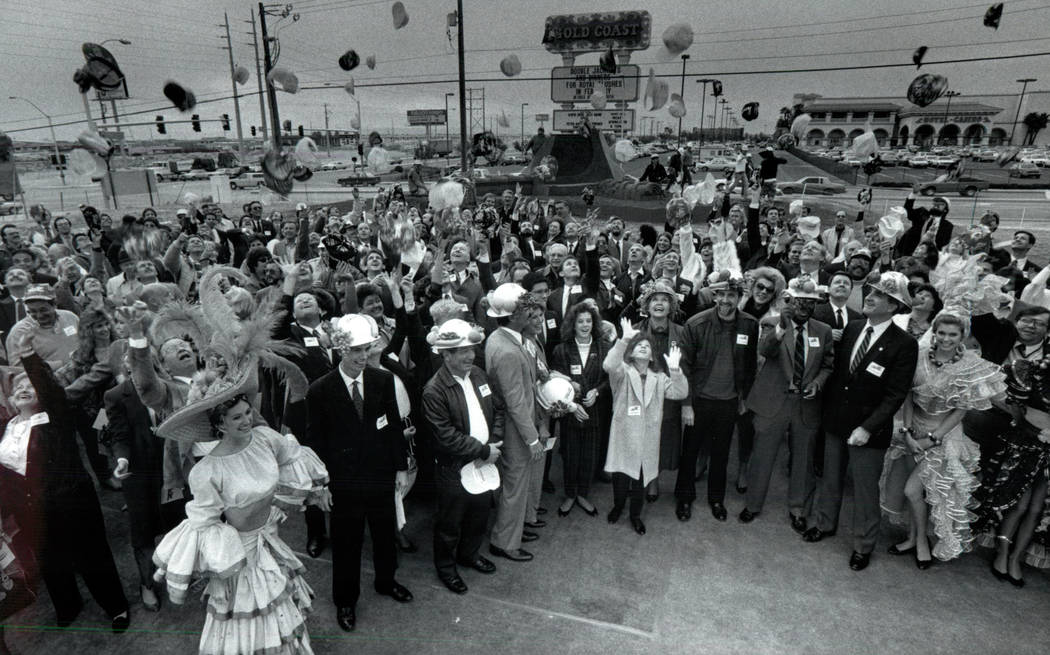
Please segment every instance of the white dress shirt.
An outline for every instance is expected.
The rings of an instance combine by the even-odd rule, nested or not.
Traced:
[[[869,319],[861,331],[859,336],[851,352],[849,361],[851,364],[864,340],[864,334],[870,326],[874,330],[868,345],[869,352],[871,349],[892,323],[892,320],[887,320],[877,325],[872,325]]]
[[[470,378],[453,375],[453,379],[460,385],[465,397],[468,414],[468,433],[482,444],[486,444],[489,439],[489,428],[479,399]]]
[[[341,366],[338,369],[341,376],[352,399],[353,397],[353,385],[356,381],[358,389],[363,401],[364,395],[363,368],[356,377],[352,378],[345,372]]]
[[[7,425],[3,437],[0,441],[0,464],[24,477],[26,473],[28,449],[32,427],[32,417],[26,420],[12,419]]]

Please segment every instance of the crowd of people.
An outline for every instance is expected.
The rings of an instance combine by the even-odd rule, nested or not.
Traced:
[[[644,511],[673,479],[674,516],[689,522],[703,479],[708,510],[716,521],[728,521],[727,488],[741,493],[738,521],[783,521],[807,543],[835,536],[847,480],[853,487],[850,569],[868,567],[884,516],[903,527],[889,554],[911,556],[920,571],[984,544],[996,548],[990,574],[1019,588],[1024,584],[1023,564],[1050,567],[1047,494],[1050,436],[1049,267],[1028,259],[1036,237],[1023,229],[1001,241],[997,214],[987,213],[976,226],[953,225],[946,197],[919,208],[914,193],[882,217],[872,215],[869,191],[855,208],[822,218],[800,201],[789,204],[763,192],[763,176],[734,196],[720,186],[712,204],[695,206],[674,194],[663,226],[634,224],[592,208],[578,217],[567,198],[548,202],[509,188],[465,206],[433,208],[425,198],[381,192],[367,201],[356,192],[344,208],[296,206],[294,214],[269,213],[256,200],[235,217],[205,201],[163,218],[153,209],[115,219],[86,206],[75,220],[34,207],[32,224],[0,227],[0,330],[4,337],[4,425],[0,448],[0,504],[6,541],[25,572],[26,593],[0,598],[0,618],[26,607],[42,578],[60,627],[73,625],[83,606],[77,574],[120,633],[130,626],[129,604],[113,556],[134,558],[143,609],[202,592],[207,603],[201,653],[310,653],[307,619],[314,593],[303,577],[306,565],[278,533],[280,522],[303,509],[310,558],[330,549],[332,596],[340,628],[356,629],[365,524],[371,533],[375,592],[405,604],[414,596],[396,577],[399,555],[416,551],[405,506],[433,507],[433,558],[437,578],[454,594],[468,593],[468,576],[534,558],[524,546],[556,527],[541,499],[554,493],[558,518],[578,511],[617,524],[626,508],[632,532],[645,535]],[[123,493],[132,552],[110,550],[98,493]],[[786,509],[769,507],[768,494],[783,442],[789,457]],[[612,484],[613,505],[600,509],[594,487]]]

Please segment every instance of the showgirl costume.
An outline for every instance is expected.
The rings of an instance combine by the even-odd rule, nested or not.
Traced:
[[[973,496],[980,483],[975,474],[978,469],[980,452],[976,444],[964,435],[960,425],[951,430],[940,443],[919,454],[913,466],[908,460],[911,454],[901,432],[895,429],[893,442],[887,451],[881,487],[883,507],[893,522],[906,522],[904,486],[912,470],[916,467],[930,507],[930,520],[938,540],[932,551],[933,557],[947,561],[970,549],[973,539],[970,527],[976,502]],[[921,347],[912,392],[912,429],[917,439],[936,429],[948,414],[958,409],[983,410],[991,408],[991,400],[1006,392],[1005,376],[996,365],[981,359],[975,352],[963,350],[949,362],[941,364],[934,360],[932,349]]]

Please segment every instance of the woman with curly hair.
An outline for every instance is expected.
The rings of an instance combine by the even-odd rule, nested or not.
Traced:
[[[909,525],[909,537],[904,541],[890,547],[889,553],[899,555],[914,552],[917,567],[922,571],[931,565],[933,556],[945,562],[970,549],[973,538],[970,527],[975,505],[973,495],[979,483],[976,474],[980,454],[977,445],[963,434],[961,422],[967,410],[990,410],[993,399],[1005,394],[1005,376],[998,367],[965,348],[966,322],[960,315],[944,312],[933,320],[931,345],[921,347],[912,390],[902,409],[903,420],[886,455],[882,485],[883,508],[895,519],[903,519]],[[932,519],[937,544],[931,549],[927,533],[928,519]],[[911,521],[904,515],[905,499],[911,511]]]

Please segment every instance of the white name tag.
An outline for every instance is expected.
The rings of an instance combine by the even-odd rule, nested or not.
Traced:
[[[818,337],[808,337],[809,347],[814,348],[819,348],[821,344]]]
[[[482,397],[487,397],[491,395],[491,392],[488,384],[483,384],[478,387],[480,393]]]
[[[382,429],[388,425],[388,421],[386,415],[378,417],[376,424],[376,429]]]
[[[873,362],[868,365],[866,369],[867,372],[870,373],[876,377],[881,377],[885,369],[884,367]]]
[[[736,345],[748,345],[749,341],[749,335],[745,334],[738,334],[736,340]]]
[[[571,294],[576,294],[583,293],[583,291],[582,286],[577,284],[578,285],[572,285],[568,292]]]
[[[50,423],[49,422],[49,417],[46,412],[42,412],[32,416],[29,421],[31,427]]]
[[[677,293],[676,295],[679,302],[684,302],[685,300],[685,295],[682,293]]]
[[[5,543],[0,544],[0,569],[7,569],[16,559],[13,552],[6,542]]]
[[[556,319],[552,318],[548,318],[546,322],[548,329],[554,329],[558,326],[557,325]]]
[[[307,347],[318,347],[319,343],[318,338],[314,337],[304,337],[304,345]]]
[[[77,334],[77,328],[74,326],[68,326],[63,329],[64,334],[67,336],[73,336]]]
[[[576,375],[582,375],[582,366],[580,365],[574,364],[570,366],[570,370],[571,374]]]
[[[628,416],[641,416],[641,406],[630,406],[628,409]]]
[[[624,299],[624,297],[622,293],[614,293],[613,297],[615,302],[618,303],[622,303]]]

